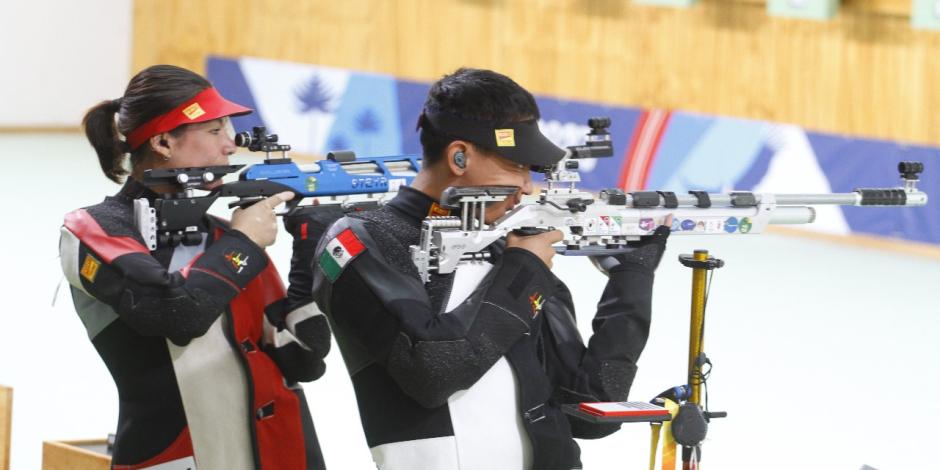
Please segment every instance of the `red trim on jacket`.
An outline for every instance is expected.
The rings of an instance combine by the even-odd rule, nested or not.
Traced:
[[[188,427],[185,427],[178,437],[174,441],[170,446],[155,456],[141,463],[130,465],[124,465],[114,464],[112,470],[133,470],[140,469],[188,457],[194,456],[193,448],[190,433]]]
[[[241,354],[249,369],[254,393],[253,409],[259,458],[262,468],[306,468],[306,453],[300,403],[296,394],[286,386],[283,374],[268,354],[252,354],[242,350]],[[286,297],[286,290],[273,263],[269,261],[267,268],[246,286],[245,290],[230,303],[235,337],[239,342],[245,337],[259,344],[263,336],[263,312],[266,307]],[[262,417],[258,415],[261,408],[273,405],[273,415]]]
[[[180,269],[180,273],[184,278],[188,278],[190,272],[197,261],[203,256],[204,252],[201,252],[195,256],[184,266]],[[223,279],[230,284],[233,284],[227,279]],[[205,270],[200,270],[207,273],[209,272]],[[217,276],[219,275],[212,273],[210,273]]]
[[[85,209],[78,209],[65,215],[64,226],[76,236],[82,242],[102,258],[105,263],[110,264],[118,257],[132,253],[150,254],[150,250],[138,241],[130,237],[116,236],[109,236]]]

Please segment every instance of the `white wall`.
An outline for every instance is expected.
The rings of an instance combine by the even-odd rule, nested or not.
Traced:
[[[682,382],[685,374],[691,274],[675,261],[678,254],[705,247],[728,263],[716,275],[708,306],[705,349],[715,365],[709,388],[712,409],[729,411],[728,419],[714,421],[704,451],[706,469],[859,469],[864,463],[878,469],[936,468],[927,449],[940,417],[940,405],[930,397],[940,388],[939,343],[940,261],[772,235],[742,237],[673,237],[656,278],[653,328],[631,396],[641,401]],[[57,258],[58,230],[65,212],[95,203],[118,188],[100,175],[94,154],[79,134],[0,135],[6,183],[0,186],[0,246],[4,247],[0,260],[0,383],[14,387],[12,469],[39,469],[42,440],[102,438],[114,430],[117,419],[117,397],[114,385],[73,309],[65,283],[52,307],[53,294],[62,277]],[[374,469],[360,428],[352,387],[335,345],[324,378],[305,386],[328,466],[333,470]],[[633,423],[609,438],[581,442],[586,470],[646,468],[649,427]],[[556,258],[556,269],[574,293],[581,330],[586,338],[604,279],[584,259]],[[269,252],[283,274],[289,261],[290,240],[283,234]],[[220,202],[216,212],[228,212]]]
[[[4,20],[0,32],[0,63],[3,71],[0,92],[0,127],[53,126],[79,126],[84,111],[99,100],[121,96],[130,74],[132,12],[133,0],[0,0],[0,7]]]

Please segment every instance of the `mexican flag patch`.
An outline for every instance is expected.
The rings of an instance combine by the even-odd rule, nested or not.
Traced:
[[[320,255],[318,263],[321,269],[325,274],[330,282],[334,282],[339,276],[347,264],[362,252],[365,251],[365,247],[351,229],[345,229],[327,244],[323,251]]]

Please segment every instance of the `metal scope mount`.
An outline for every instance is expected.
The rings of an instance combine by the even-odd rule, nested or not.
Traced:
[[[179,189],[177,191],[166,193],[155,199],[152,206],[147,198],[134,199],[134,216],[138,230],[151,252],[159,246],[195,245],[201,243],[202,238],[199,228],[202,219],[208,209],[218,197],[218,193],[213,191],[207,196],[194,196],[194,190],[200,187],[218,180],[224,175],[238,171],[245,165],[228,165],[208,167],[159,169],[151,169],[144,172],[143,184],[151,188],[169,187]]]
[[[257,126],[252,128],[251,134],[247,131],[236,134],[234,141],[237,146],[244,147],[253,152],[265,152],[267,161],[271,159],[270,154],[274,152],[281,152],[281,159],[287,159],[286,152],[291,149],[290,145],[278,143],[278,134],[267,134],[265,126]]]

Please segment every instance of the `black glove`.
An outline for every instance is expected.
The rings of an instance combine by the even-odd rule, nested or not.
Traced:
[[[314,250],[322,236],[333,223],[345,216],[344,209],[339,205],[318,205],[301,207],[290,215],[285,215],[283,219],[284,227],[293,236],[295,249],[310,247]]]
[[[293,302],[300,304],[308,302],[312,299],[313,269],[315,264],[316,248],[321,238],[335,221],[344,216],[342,208],[338,205],[319,206],[302,208],[292,215],[286,215],[283,220],[285,228],[293,238],[293,251],[289,276],[288,298]]]
[[[606,274],[616,271],[621,266],[627,264],[637,265],[653,271],[657,268],[665,251],[668,238],[671,232],[670,226],[659,226],[651,235],[645,236],[634,242],[628,242],[628,246],[633,247],[632,251],[616,255],[591,257],[591,260],[597,268]]]

